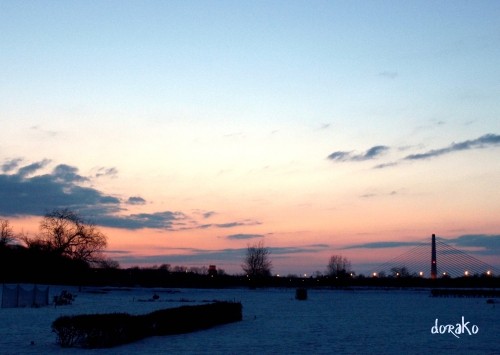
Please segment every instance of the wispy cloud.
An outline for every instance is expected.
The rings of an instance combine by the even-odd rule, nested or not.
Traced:
[[[206,212],[205,212],[202,214],[205,219],[209,218],[215,215],[217,213],[213,211],[208,211]]]
[[[47,130],[37,125],[30,127],[31,130],[38,133],[39,134],[45,135],[50,137],[54,137],[59,134],[58,133],[57,131],[49,130]]]
[[[248,226],[259,225],[262,223],[261,222],[253,220],[246,220],[242,221],[239,221],[223,223],[205,224],[200,225],[196,227],[197,229],[218,228],[223,228],[223,229],[227,228],[231,228],[243,226]]]
[[[500,235],[473,234],[469,235],[463,235],[453,238],[446,238],[448,239],[439,238],[446,243],[458,248],[462,247],[471,248],[479,248],[482,250],[475,250],[474,253],[484,255],[500,255]]]
[[[240,264],[246,252],[246,248],[225,249],[215,250],[206,250],[190,248],[186,248],[182,250],[177,249],[167,250],[159,254],[153,255],[135,255],[131,252],[127,254],[125,253],[113,253],[113,259],[125,264],[161,264],[165,263],[188,266],[193,263],[202,263],[207,265],[221,263],[228,263]]]
[[[464,251],[468,253],[480,255],[500,255],[500,235],[494,235],[477,234],[473,235],[463,235],[452,238],[437,238],[445,243],[458,249],[465,248],[478,248],[470,252]],[[379,241],[377,242],[373,242],[349,245],[342,248],[343,249],[381,249],[405,247],[412,247],[424,245],[427,242],[417,241]],[[431,247],[430,239],[428,240],[429,251]],[[454,251],[447,251],[452,253]]]
[[[399,164],[396,162],[388,162],[390,163],[385,163],[379,164],[374,166],[373,169],[382,169],[396,166]]]
[[[331,153],[328,157],[328,159],[334,161],[338,162],[361,161],[365,161],[374,159],[385,153],[390,148],[382,145],[378,145],[373,147],[362,153],[356,153],[345,151],[338,151]]]
[[[373,169],[382,169],[397,166],[404,162],[413,162],[426,160],[457,152],[470,150],[500,147],[500,135],[489,133],[475,139],[452,143],[447,146],[441,148],[428,150],[423,152],[408,154],[397,160],[381,163],[374,166]],[[379,156],[390,148],[386,146],[377,146],[370,149],[365,154],[354,154],[350,152],[342,151],[338,151],[331,154],[328,158],[331,160],[343,162],[346,161],[361,161],[373,159]],[[420,146],[413,146],[402,149],[392,149],[393,151],[398,152],[408,151],[410,149],[414,149]]]
[[[360,196],[362,198],[371,198],[383,196],[394,196],[398,195],[398,192],[393,190],[393,191],[385,193],[367,193]]]
[[[122,216],[114,215],[110,214],[97,216],[92,220],[99,225],[116,228],[120,228],[132,230],[147,228],[169,230],[175,230],[177,222],[187,219],[187,216],[180,212],[164,211],[165,212],[148,213],[134,214]]]
[[[422,244],[422,242],[409,242],[387,241],[381,241],[379,242],[375,242],[356,244],[351,245],[341,248],[344,249],[379,249],[392,248],[417,246]]]
[[[98,167],[96,174],[95,172],[95,177],[99,178],[100,177],[116,177],[117,173],[118,175],[118,170],[114,167],[109,168],[101,167],[99,169]]]
[[[379,77],[380,76],[384,78],[391,79],[395,79],[399,76],[398,72],[394,71],[383,71],[379,73]]]
[[[128,197],[127,203],[133,205],[144,205],[146,202],[146,200],[141,197],[138,196]]]
[[[269,249],[271,254],[276,255],[300,254],[307,253],[312,253],[321,252],[329,249],[331,247],[327,244],[313,244],[309,245],[288,247],[270,247]]]
[[[16,169],[22,161],[22,159],[20,158],[17,158],[6,161],[4,164],[1,165],[1,170],[4,172],[8,172]]]
[[[457,143],[453,143],[446,147],[429,151],[422,153],[408,155],[403,159],[407,160],[415,160],[428,159],[459,151],[492,147],[500,146],[500,135],[491,134],[487,134],[478,138]]]
[[[245,240],[258,238],[262,238],[265,236],[261,234],[233,234],[231,235],[226,236],[226,239],[233,240]]]
[[[41,161],[29,164],[18,169],[18,176],[25,177],[35,173],[36,172],[44,167],[51,162],[50,161],[46,159]]]
[[[162,254],[143,256],[135,256],[132,252],[126,253],[122,251],[108,251],[113,254],[113,258],[121,263],[132,264],[157,264],[168,263],[187,266],[191,263],[202,263],[207,264],[227,263],[240,265],[247,250],[246,246],[245,248],[232,248],[213,250],[190,248],[176,249],[162,249]],[[269,247],[270,255],[275,258],[297,257],[297,254],[306,254],[323,252],[331,247],[326,244],[314,244],[310,245],[289,247]]]

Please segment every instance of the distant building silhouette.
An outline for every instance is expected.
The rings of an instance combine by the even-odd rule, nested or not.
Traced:
[[[208,271],[208,275],[211,277],[213,277],[217,276],[218,272],[217,271],[216,265],[209,265]]]

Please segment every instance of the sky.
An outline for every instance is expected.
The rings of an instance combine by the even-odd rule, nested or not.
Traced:
[[[8,219],[17,233],[36,234],[42,215],[55,208],[71,208],[100,227],[108,238],[107,255],[124,267],[166,264],[192,266],[216,265],[229,273],[242,273],[241,265],[247,247],[261,241],[270,249],[274,274],[325,272],[330,255],[347,256],[355,271],[365,273],[408,250],[409,245],[430,239],[433,233],[452,245],[500,269],[500,70],[500,3],[496,1],[243,1],[0,1],[0,218]]]

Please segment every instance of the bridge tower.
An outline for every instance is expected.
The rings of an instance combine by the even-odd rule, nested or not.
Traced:
[[[436,250],[436,239],[435,234],[432,234],[432,246],[431,265],[431,279],[436,279],[437,277],[437,269]]]

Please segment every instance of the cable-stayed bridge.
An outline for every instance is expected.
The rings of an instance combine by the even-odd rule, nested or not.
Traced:
[[[388,276],[397,277],[417,276],[427,278],[459,277],[478,276],[490,276],[494,275],[498,276],[499,272],[492,266],[464,252],[449,245],[433,234],[431,240],[423,242],[404,253],[380,265],[372,272],[372,276],[379,277]]]

